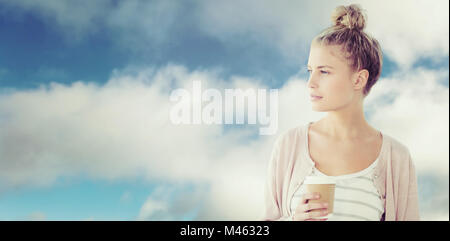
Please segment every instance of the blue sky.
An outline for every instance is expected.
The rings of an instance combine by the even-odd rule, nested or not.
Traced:
[[[126,63],[121,61],[127,56],[112,48],[106,36],[99,35],[78,44],[71,44],[66,42],[58,32],[56,32],[47,26],[35,16],[31,14],[27,14],[19,19],[15,19],[11,14],[2,14],[0,23],[2,31],[1,48],[2,55],[1,66],[8,71],[2,77],[2,85],[17,88],[35,88],[41,83],[48,83],[51,81],[56,81],[64,83],[69,83],[74,80],[97,81],[101,83],[106,81],[110,73],[111,69],[122,66]],[[97,51],[92,51],[93,47]]]
[[[0,15],[2,34],[0,49],[2,56],[0,63],[2,70],[0,75],[2,86],[20,89],[35,88],[41,83],[58,82],[68,84],[76,80],[95,82],[101,84],[108,80],[113,69],[120,69],[130,65],[141,65],[162,66],[168,63],[176,63],[184,65],[190,69],[205,68],[224,68],[224,77],[232,74],[257,77],[267,82],[269,86],[280,87],[287,78],[295,73],[306,64],[307,59],[303,59],[300,63],[291,61],[283,56],[272,46],[263,43],[244,39],[232,40],[228,44],[201,33],[192,26],[179,27],[169,43],[158,44],[154,49],[146,49],[138,52],[122,48],[115,42],[113,33],[107,29],[90,34],[77,41],[68,40],[59,30],[42,20],[40,16],[31,12],[17,14],[13,11],[4,13]],[[428,66],[432,68],[440,68],[448,66],[448,58],[443,57],[434,63],[427,58],[416,62],[414,66]],[[385,55],[382,76],[387,76],[396,69],[396,64]],[[152,41],[147,44],[152,45]]]
[[[30,190],[23,190],[8,193],[2,197],[1,205],[2,219],[25,219],[37,209],[44,213],[48,220],[65,220],[69,219],[80,220],[100,218],[111,220],[133,220],[130,214],[134,214],[138,213],[141,206],[152,189],[153,185],[142,185],[137,182],[125,183],[127,182],[114,183],[87,181],[76,181],[64,184],[63,180],[58,180],[58,184],[50,188],[45,188]],[[123,197],[132,195],[128,200],[123,200]]]
[[[0,220],[32,220],[40,218],[32,215],[36,213],[43,213],[45,220],[119,220],[132,221],[137,219],[140,209],[156,186],[171,185],[160,181],[155,183],[144,181],[139,179],[126,181],[108,181],[92,180],[80,178],[75,179],[65,178],[61,178],[56,181],[56,184],[51,187],[35,189],[29,189],[11,190],[2,194],[0,202],[0,213],[2,213]],[[193,220],[197,214],[198,210],[194,208],[191,210],[182,210],[177,218],[179,220]],[[176,187],[183,190],[187,194],[194,184],[185,183]],[[171,193],[165,201],[169,202],[176,197],[177,193]],[[160,217],[160,219],[167,218],[174,218],[172,217]],[[180,192],[179,189],[174,192]]]
[[[319,3],[300,1],[292,5],[287,1],[257,3],[253,1],[223,3],[200,1],[177,2],[151,1],[87,1],[79,5],[73,1],[16,1],[0,0],[0,98],[4,101],[0,108],[0,160],[0,167],[11,172],[0,172],[0,180],[8,184],[0,185],[0,220],[44,219],[49,220],[121,220],[154,219],[189,220],[200,219],[227,219],[234,213],[238,219],[252,219],[258,211],[251,196],[243,205],[251,206],[247,214],[239,209],[241,204],[227,199],[229,195],[244,199],[258,192],[273,138],[256,136],[253,127],[235,125],[172,131],[148,132],[161,139],[146,138],[139,134],[146,130],[157,131],[162,125],[151,125],[138,128],[140,122],[123,116],[141,116],[131,105],[119,110],[134,109],[122,115],[114,114],[114,106],[131,100],[141,90],[148,94],[163,90],[166,83],[176,79],[178,84],[189,86],[189,79],[197,73],[204,77],[210,88],[225,82],[234,87],[246,86],[278,88],[285,99],[298,101],[294,90],[302,89],[308,74],[305,70],[311,38],[329,24],[329,16],[336,3],[324,0]],[[420,190],[424,190],[421,204],[427,219],[448,219],[448,190],[434,201],[425,197],[448,187],[433,185],[448,178],[448,164],[443,164],[448,154],[448,133],[436,137],[443,145],[424,147],[417,139],[424,139],[424,133],[408,134],[424,125],[448,123],[448,109],[448,82],[448,38],[442,38],[442,29],[448,29],[448,10],[433,15],[417,14],[418,9],[429,7],[429,11],[438,11],[436,7],[411,1],[392,6],[392,11],[399,14],[398,24],[391,19],[371,23],[369,30],[380,40],[384,55],[384,66],[379,86],[368,101],[367,115],[370,120],[406,144],[417,158]],[[303,104],[288,104],[293,108],[280,113],[280,131],[318,117]],[[257,191],[247,192],[230,184],[239,171],[228,175],[224,172],[240,156],[255,159],[245,167],[253,170],[246,185]],[[419,109],[431,111],[426,117],[416,117],[405,130],[399,131],[391,126],[401,126],[411,109],[400,100],[411,100],[410,94],[423,97]],[[418,24],[429,18],[441,24],[431,28],[417,24],[417,32],[400,25],[403,18]],[[168,105],[168,96],[154,95],[148,108],[159,114],[158,107]],[[357,1],[367,8],[372,20],[385,11],[368,1]],[[112,82],[133,83],[130,89],[118,87]],[[143,139],[156,147],[136,147]],[[138,84],[140,74],[151,81],[145,85]],[[422,157],[438,152],[430,164]],[[443,206],[438,213],[431,210],[436,202]],[[76,123],[73,112],[79,115],[82,124]],[[99,140],[92,147],[85,143],[89,140]],[[84,105],[88,100],[97,100],[98,104]],[[400,11],[400,6],[407,6],[411,12]],[[255,12],[247,12],[245,6],[255,8]],[[183,161],[192,162],[192,167],[184,166]],[[67,110],[56,105],[60,100]],[[184,147],[177,152],[172,145]],[[139,153],[127,160],[129,153]],[[88,133],[91,138],[83,137],[80,133]],[[211,180],[209,175],[223,177]],[[108,109],[103,117],[102,106]],[[102,120],[108,122],[103,130]],[[429,133],[442,133],[439,129]],[[63,84],[55,87],[51,83]],[[186,199],[191,202],[182,205]]]
[[[176,33],[170,33],[170,41],[156,44],[149,41],[149,46],[138,51],[125,48],[115,41],[115,34],[112,30],[106,29],[84,36],[79,40],[71,40],[64,37],[59,30],[45,22],[41,18],[32,12],[22,13],[17,17],[17,12],[2,13],[0,25],[2,29],[1,50],[3,54],[0,64],[7,72],[2,75],[2,86],[18,88],[35,88],[41,83],[48,83],[52,81],[67,83],[75,80],[92,81],[100,84],[107,81],[113,69],[120,69],[130,65],[140,65],[163,66],[170,62],[184,65],[190,69],[219,67],[224,69],[224,76],[235,74],[260,77],[276,86],[280,79],[284,79],[298,71],[299,64],[290,62],[284,58],[273,47],[253,41],[251,43],[244,39],[237,39],[229,43],[225,43],[201,33],[193,26],[185,26],[177,27]]]
[[[175,27],[174,33],[169,33],[170,41],[159,43],[148,42],[149,47],[137,51],[128,49],[118,45],[114,31],[106,28],[84,36],[79,40],[70,40],[57,28],[44,21],[40,15],[32,12],[7,11],[0,15],[0,26],[2,30],[1,47],[2,58],[0,59],[2,86],[17,88],[35,88],[41,83],[58,82],[68,84],[77,80],[95,82],[101,84],[108,80],[113,69],[120,69],[131,65],[146,66],[163,66],[169,63],[175,63],[183,65],[189,69],[216,68],[223,68],[225,77],[232,74],[256,77],[263,79],[269,86],[280,87],[287,78],[306,66],[307,58],[303,58],[298,62],[293,62],[285,57],[271,45],[245,38],[233,39],[225,43],[201,32],[193,26],[187,24]],[[428,58],[424,58],[415,62],[413,66],[426,66],[432,68],[440,68],[448,66],[448,58],[444,57],[433,61]],[[397,68],[396,63],[391,60],[388,55],[384,59],[383,76],[388,76]]]

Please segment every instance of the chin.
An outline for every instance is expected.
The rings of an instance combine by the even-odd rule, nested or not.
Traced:
[[[311,108],[313,111],[320,112],[328,112],[337,111],[346,107],[350,104],[352,103],[348,102],[345,102],[337,100],[326,100],[328,101],[311,102]]]
[[[314,106],[312,106],[312,111],[320,112],[324,112],[327,111],[325,108]]]
[[[313,102],[312,107],[312,111],[321,112],[327,112],[332,110],[332,109],[326,106],[325,106],[318,104],[314,104]]]

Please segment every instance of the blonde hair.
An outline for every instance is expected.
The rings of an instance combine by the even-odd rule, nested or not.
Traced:
[[[371,89],[378,79],[382,70],[383,58],[381,48],[377,40],[363,31],[365,27],[367,16],[358,4],[352,4],[348,6],[338,6],[332,13],[331,18],[333,25],[324,30],[312,40],[320,44],[331,45],[340,45],[346,59],[349,60],[351,69],[355,72],[365,68],[369,73],[369,77],[363,91],[364,96],[367,96]]]

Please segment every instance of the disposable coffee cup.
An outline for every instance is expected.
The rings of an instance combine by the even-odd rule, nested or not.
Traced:
[[[325,216],[315,217],[312,219],[319,219],[328,218],[332,216],[334,206],[335,188],[335,181],[331,178],[315,176],[309,176],[305,179],[304,183],[306,187],[306,191],[309,193],[320,193],[320,199],[310,199],[307,203],[328,203],[328,215]],[[313,213],[320,212],[322,211],[314,211],[310,211]]]

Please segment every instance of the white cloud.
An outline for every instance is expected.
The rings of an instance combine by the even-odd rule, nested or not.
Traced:
[[[184,67],[171,65],[159,70],[149,69],[143,70],[132,75],[122,75],[116,71],[113,78],[103,86],[78,82],[68,86],[53,83],[36,90],[14,92],[1,96],[0,112],[2,128],[0,132],[0,177],[3,190],[15,187],[52,185],[58,177],[85,174],[92,178],[111,179],[124,179],[142,176],[150,180],[175,180],[179,182],[188,181],[212,183],[221,188],[233,184],[232,196],[241,196],[251,204],[262,188],[259,182],[265,173],[265,165],[274,136],[262,137],[259,141],[247,142],[255,132],[244,129],[234,129],[224,132],[221,125],[201,126],[177,126],[170,124],[168,117],[170,105],[168,96],[171,85],[191,89],[193,80],[202,80],[205,88],[261,88],[257,80],[232,76],[230,85],[218,78],[214,72],[200,71],[188,72]],[[260,209],[249,209],[251,213],[241,212],[242,217],[249,217]],[[245,185],[235,182],[245,177]],[[218,189],[213,190],[218,193],[224,193],[226,200],[228,194]],[[258,187],[251,192],[247,190],[254,185]],[[282,124],[279,130],[288,129]]]
[[[142,221],[143,220],[151,220],[153,216],[158,215],[158,212],[166,213],[168,208],[168,205],[166,201],[159,201],[148,198],[142,207],[139,213],[139,215],[137,219],[138,220]],[[157,218],[153,220],[157,220],[162,221],[161,217],[162,218],[166,219],[168,217],[165,215],[160,215],[162,216],[157,216]]]
[[[190,26],[203,33],[221,40],[228,45],[239,44],[243,41],[266,43],[278,49],[292,61],[299,62],[307,57],[310,42],[314,36],[331,24],[330,17],[333,9],[340,4],[360,3],[368,14],[367,31],[379,40],[385,55],[394,60],[400,68],[407,69],[422,58],[428,58],[436,62],[449,55],[449,3],[445,0],[425,1],[421,0],[375,1],[362,0],[337,2],[332,0],[306,1],[285,0],[281,1],[259,0],[235,1],[199,1],[191,4],[169,1],[120,1],[115,4],[108,0],[94,1],[58,1],[4,0],[0,1],[5,7],[4,11],[36,12],[51,26],[55,25],[70,39],[81,40],[87,35],[106,30],[114,34],[114,39],[124,48],[138,50],[156,50],[161,43],[171,44],[179,40],[170,38],[180,37],[177,32],[181,26]]]
[[[226,132],[219,125],[179,126],[171,125],[168,119],[170,106],[169,99],[170,90],[180,86],[190,90],[193,80],[202,80],[205,88],[263,88],[262,84],[257,80],[235,76],[228,80],[221,79],[216,71],[189,71],[182,66],[169,65],[160,69],[149,68],[140,70],[115,71],[111,80],[103,86],[78,82],[68,86],[54,83],[36,90],[16,91],[0,96],[0,178],[3,190],[14,187],[52,185],[58,177],[85,174],[92,178],[109,179],[131,179],[141,176],[151,181],[166,180],[177,183],[191,182],[209,184],[209,192],[202,189],[194,190],[195,195],[188,206],[182,207],[183,200],[168,205],[168,196],[161,196],[164,191],[158,191],[150,195],[137,218],[146,219],[158,217],[176,219],[204,200],[203,209],[199,211],[198,220],[245,220],[258,218],[262,209],[263,182],[266,172],[266,166],[275,136],[262,136],[256,139],[248,138],[255,132],[248,129],[232,129]],[[418,69],[407,75],[400,74],[388,79],[381,79],[367,99],[367,107],[372,113],[370,120],[375,126],[402,142],[411,150],[419,175],[432,172],[439,176],[448,177],[448,88],[437,83],[444,78],[448,78],[448,70],[441,71]],[[299,124],[319,119],[324,113],[313,113],[307,100],[306,81],[294,76],[280,90],[279,133]],[[189,193],[169,196],[181,200],[191,197]],[[169,193],[177,193],[167,184],[163,189]],[[382,101],[388,97],[393,98],[393,103]]]
[[[198,182],[196,186],[190,186],[183,183],[171,182],[173,183],[162,184],[154,189],[142,206],[136,219],[137,220],[191,220],[196,214],[196,209],[201,206],[205,199],[210,195],[207,191],[207,187]]]
[[[429,58],[434,61],[444,58],[448,58],[449,50],[449,1],[443,0],[433,2],[420,0],[410,1],[406,0],[390,1],[383,4],[378,2],[363,0],[351,1],[361,3],[363,7],[368,10],[368,32],[373,34],[380,42],[382,48],[385,54],[395,61],[400,69],[407,69],[412,66],[415,62],[421,58]]]
[[[446,213],[434,213],[430,215],[423,218],[423,220],[442,221],[449,221],[449,216],[448,212]]]
[[[167,185],[150,195],[136,219],[178,218],[204,200],[198,220],[254,219],[258,217],[262,208],[263,181],[268,158],[275,136],[265,136],[255,140],[248,137],[255,133],[250,129],[235,129],[225,132],[221,126],[174,126],[167,121],[170,107],[168,95],[176,86],[190,89],[193,80],[203,80],[203,88],[213,87],[218,89],[251,87],[256,89],[264,86],[259,80],[235,76],[226,81],[220,78],[220,70],[189,71],[182,66],[170,65],[164,68],[132,68],[116,72],[105,86],[77,82],[70,85],[53,84],[29,91],[3,90],[0,99],[0,191],[15,187],[52,185],[58,177],[85,174],[92,178],[109,179],[132,179],[142,175],[150,181],[167,180],[180,183],[187,182],[210,184],[209,192],[201,188],[190,193],[174,194],[178,192]],[[369,12],[367,31],[379,40],[385,53],[400,66],[398,74],[380,80],[369,95],[366,106],[371,113],[370,122],[379,129],[399,140],[410,149],[419,175],[431,174],[448,179],[449,140],[448,131],[448,88],[437,84],[444,79],[448,84],[448,70],[407,69],[420,58],[435,60],[448,56],[448,1],[398,1],[382,3],[371,1],[357,1]],[[311,38],[330,24],[329,17],[337,2],[326,0],[318,2],[282,1],[238,1],[224,1],[218,2],[202,1],[183,14],[185,21],[191,21],[200,30],[229,44],[245,38],[249,41],[264,42],[276,47],[288,57],[300,61],[306,57]],[[142,49],[149,39],[162,44],[167,38],[167,33],[181,24],[179,17],[183,6],[170,1],[122,1],[115,7],[108,1],[27,1],[2,1],[4,11],[23,10],[37,12],[50,25],[54,24],[71,39],[80,40],[104,27],[110,28],[118,37],[119,42]],[[319,119],[324,114],[312,112],[307,99],[305,81],[293,75],[280,91],[279,133],[299,124]],[[448,219],[448,208],[434,211],[427,205],[423,219]],[[439,203],[448,203],[448,193],[439,197]],[[45,214],[38,212],[31,216],[45,219]],[[173,196],[164,196],[161,190],[165,190]],[[193,197],[187,205],[184,197]],[[168,205],[170,198],[175,197],[175,202]],[[6,73],[0,68],[0,77]],[[124,192],[123,201],[128,198]]]
[[[193,193],[181,192],[168,185],[152,194],[142,208],[137,219],[153,219],[158,218],[177,219],[201,203],[204,208],[199,211],[198,220],[242,220],[257,219],[262,209],[263,182],[266,174],[266,166],[275,136],[262,136],[256,139],[249,138],[255,131],[243,128],[231,129],[225,133],[219,125],[177,126],[170,124],[168,119],[170,106],[169,99],[170,90],[176,87],[192,88],[192,80],[203,80],[204,88],[263,87],[257,80],[233,76],[230,81],[220,79],[216,72],[200,71],[189,71],[182,66],[169,65],[161,69],[150,68],[139,71],[116,71],[111,80],[103,86],[77,82],[69,86],[54,84],[35,90],[13,92],[0,96],[0,178],[3,190],[15,187],[52,185],[59,176],[74,176],[83,174],[96,179],[129,179],[144,177],[151,181],[166,180],[173,183],[197,183],[210,185],[207,190],[194,188]],[[448,177],[448,89],[437,83],[443,78],[448,78],[448,70],[442,71],[419,69],[412,73],[379,80],[367,100],[367,108],[373,112],[369,121],[378,128],[402,142],[410,149],[417,167],[418,175],[432,173],[441,177]],[[306,81],[294,76],[280,89],[279,133],[294,126],[319,119],[324,113],[313,113],[307,100]],[[393,98],[393,103],[381,101],[387,97]],[[174,198],[179,201],[167,203]],[[191,200],[189,205],[184,200]]]
[[[290,57],[299,59],[307,54],[310,42],[318,30],[317,26],[325,26],[328,22],[328,18],[320,18],[319,12],[331,12],[333,6],[314,3],[306,1],[263,1],[251,0],[249,1],[224,1],[218,2],[205,1],[200,4],[197,9],[196,15],[200,24],[199,26],[203,31],[228,43],[234,39],[244,39],[256,42],[266,42],[280,49],[286,55]]]
[[[377,39],[380,43],[385,55],[389,57],[403,69],[407,69],[421,58],[430,58],[435,61],[448,56],[449,37],[449,12],[448,1],[444,0],[431,2],[419,0],[415,1],[405,0],[380,2],[363,0],[338,2],[330,0],[323,0],[311,2],[307,1],[255,1],[224,1],[219,3],[208,1],[203,2],[198,7],[197,17],[201,20],[200,28],[211,35],[219,38],[228,43],[234,39],[244,36],[253,41],[264,41],[280,49],[286,56],[300,61],[306,57],[310,41],[322,30],[331,25],[330,17],[334,8],[339,5],[347,5],[353,3],[359,3],[367,12],[368,18],[366,31]]]
[[[430,70],[419,68],[412,72],[400,73],[390,78],[381,79],[374,87],[367,99],[368,108],[374,111],[371,119],[376,126],[388,134],[394,136],[409,148],[418,170],[423,173],[429,172],[441,175],[448,176],[449,172],[449,148],[449,89],[438,83],[448,78],[448,69],[442,70]],[[392,98],[392,104],[383,100]]]
[[[211,160],[220,158],[219,150],[226,153],[234,148],[226,144],[229,139],[237,143],[250,133],[231,131],[224,135],[221,125],[203,126],[174,126],[168,120],[171,104],[168,99],[171,79],[176,86],[190,89],[193,80],[203,80],[205,89],[217,84],[224,86],[225,81],[216,80],[215,76],[207,72],[196,71],[189,73],[182,66],[170,66],[157,71],[145,70],[134,76],[114,76],[105,86],[99,86],[77,82],[69,86],[53,83],[35,90],[13,92],[1,96],[0,112],[2,128],[0,132],[1,152],[0,171],[3,188],[25,185],[49,185],[60,175],[77,175],[82,172],[92,176],[108,179],[131,178],[140,175],[150,178],[198,179],[205,180],[211,175],[206,171],[211,165]],[[236,78],[236,82],[243,83],[244,79]],[[222,133],[224,140],[216,140]]]

